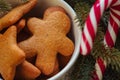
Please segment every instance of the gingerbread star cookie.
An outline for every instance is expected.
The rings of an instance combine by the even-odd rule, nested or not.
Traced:
[[[64,12],[65,10],[63,8],[59,7],[51,7],[46,10],[48,11],[46,11],[43,19],[36,18],[34,17],[30,19],[29,19],[27,24],[29,29],[33,34],[33,36],[26,40],[19,43],[19,47],[25,51],[26,55],[28,58],[33,56],[37,55],[36,61],[35,65],[41,70],[43,74],[48,75],[52,73],[54,69],[55,62],[57,58],[57,54],[59,53],[65,56],[68,56],[72,54],[74,49],[74,45],[72,41],[65,35],[69,32],[71,24],[70,23],[70,19],[66,13]],[[51,13],[48,13],[49,12]]]
[[[16,33],[17,35],[16,30],[16,26],[13,26],[9,28],[3,35],[1,33],[0,36],[0,73],[4,79],[5,80],[13,80],[14,78],[16,67],[16,66],[24,61],[25,57],[25,53],[17,46],[16,39]]]

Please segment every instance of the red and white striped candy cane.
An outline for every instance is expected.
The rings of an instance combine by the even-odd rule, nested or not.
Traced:
[[[97,29],[97,25],[100,20],[100,18],[105,10],[109,7],[110,7],[110,18],[108,26],[104,39],[104,44],[106,44],[108,46],[113,47],[115,43],[117,34],[118,34],[118,30],[120,21],[120,0],[97,0],[93,7],[92,8],[90,13],[85,23],[84,32],[83,30],[82,37],[82,41],[80,47],[80,51],[82,55],[87,55],[89,52],[90,54],[90,52],[92,48],[94,39],[96,35]],[[104,60],[103,62],[103,60],[99,58],[99,60],[98,58],[95,65],[96,71],[97,72],[95,72],[93,80],[102,80],[103,75],[106,68],[106,64]]]
[[[95,67],[95,71],[93,75],[93,80],[102,80],[104,74],[106,69],[106,65],[107,67],[106,61],[105,61],[100,58],[99,57],[96,61]]]
[[[102,80],[103,76],[103,75],[105,72],[106,66],[107,66],[105,61],[104,61],[100,58],[96,60],[95,69],[96,70],[93,75],[94,75],[93,78],[93,80]]]
[[[110,47],[114,47],[117,35],[118,35],[118,31],[120,26],[120,0],[117,0],[116,3],[113,4],[110,9],[111,9],[110,12],[110,18],[108,26],[104,39],[104,44]]]
[[[108,25],[108,26],[104,39],[104,43],[105,45],[110,47],[114,47],[117,35],[118,35],[118,32],[120,24],[120,0],[116,1],[113,5],[111,5],[110,15],[110,19]],[[95,72],[93,80],[102,80],[107,64],[106,66],[106,62],[99,58],[100,59],[97,59],[95,66],[96,72]]]
[[[97,26],[100,20],[101,16],[102,16],[104,11],[108,8],[110,7],[110,10],[113,10],[111,9],[112,5],[113,5],[118,1],[120,0],[97,0],[91,9],[91,10],[86,20],[83,32],[82,31],[82,36],[80,48],[80,52],[82,55],[86,55],[89,54],[93,46],[93,42],[95,38],[97,30]]]

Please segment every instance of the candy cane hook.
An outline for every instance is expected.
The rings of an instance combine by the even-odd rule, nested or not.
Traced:
[[[90,54],[90,52],[92,48],[94,39],[96,35],[97,29],[97,24],[99,23],[100,19],[100,18],[105,10],[109,7],[110,7],[110,19],[108,23],[108,27],[104,38],[104,43],[106,46],[113,47],[115,43],[118,32],[118,29],[120,25],[119,26],[120,20],[120,0],[97,0],[93,7],[92,8],[90,13],[85,23],[85,27],[83,32],[82,35],[82,41],[80,47],[80,51],[82,55],[87,55],[89,52]],[[106,68],[106,62],[99,58],[99,59],[96,60],[95,68],[96,70],[94,74],[94,76],[93,80],[102,80],[102,78]]]
[[[104,39],[104,43],[105,45],[110,47],[114,47],[117,35],[118,35],[118,31],[120,24],[120,0],[118,0],[118,2],[117,0],[115,4],[111,6],[110,16],[110,20],[109,21],[108,26]],[[102,80],[104,73],[106,69],[106,65],[107,67],[106,62],[99,58],[100,59],[97,59],[95,66],[96,72],[95,72],[93,80]]]
[[[118,35],[118,31],[120,26],[120,0],[118,0],[111,8],[110,14],[110,18],[108,26],[104,39],[104,44],[110,47],[114,47],[117,35]]]
[[[86,55],[89,54],[93,46],[93,44],[96,34],[97,30],[97,26],[100,20],[101,16],[102,16],[104,11],[108,8],[110,7],[111,14],[113,11],[113,9],[118,9],[118,10],[120,9],[113,7],[119,5],[119,4],[115,2],[119,2],[119,0],[97,0],[91,9],[91,10],[86,20],[83,32],[82,31],[82,36],[80,48],[80,52],[82,55]],[[109,14],[112,16],[114,15]]]

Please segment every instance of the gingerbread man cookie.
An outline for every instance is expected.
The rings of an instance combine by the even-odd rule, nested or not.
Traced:
[[[33,34],[33,36],[26,40],[19,43],[19,47],[25,51],[26,55],[28,58],[33,56],[37,55],[36,61],[35,65],[41,70],[43,74],[48,75],[52,73],[54,69],[55,62],[57,57],[58,52],[59,53],[65,56],[68,56],[72,54],[74,49],[74,45],[72,41],[67,37],[66,36],[70,29],[71,25],[70,19],[66,13],[64,12],[65,10],[63,8],[59,7],[50,7],[52,8],[48,8],[46,12],[43,19],[36,18],[34,17],[29,19],[28,23],[27,24],[29,29]],[[56,9],[57,10],[52,10],[52,9]],[[47,13],[50,12],[52,13]],[[62,8],[62,12],[61,10]]]
[[[17,46],[16,37],[17,32],[16,27],[17,26],[13,26],[9,28],[3,35],[1,33],[0,36],[0,73],[4,79],[5,80],[13,80],[14,78],[16,67],[16,66],[24,61],[25,57],[25,53]]]

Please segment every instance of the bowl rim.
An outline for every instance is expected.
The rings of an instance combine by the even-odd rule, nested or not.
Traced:
[[[78,31],[78,36],[75,37],[78,37],[78,42],[77,43],[75,42],[76,47],[70,60],[68,63],[60,72],[53,76],[47,79],[48,80],[57,80],[63,76],[64,76],[64,75],[68,70],[69,72],[69,69],[73,66],[79,55],[80,41],[81,41],[80,36],[81,38],[81,31],[80,27],[79,28],[77,27],[81,25],[79,25],[79,22],[77,22],[77,24],[75,19],[77,15],[76,14],[76,13],[68,3],[63,0],[55,0],[59,2],[57,3],[61,3],[58,5],[62,7],[64,8],[65,8],[65,9],[68,13],[69,14],[70,12],[70,16],[73,23],[74,29],[76,26],[76,28],[80,30],[76,30]],[[75,32],[75,31],[74,30],[74,32]]]

